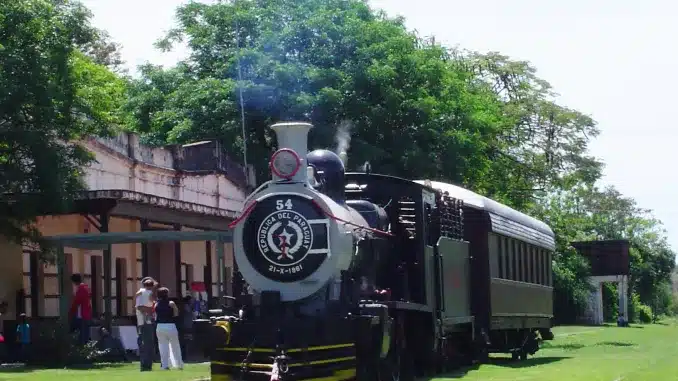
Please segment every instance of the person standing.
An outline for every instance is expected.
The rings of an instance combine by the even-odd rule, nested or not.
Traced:
[[[189,339],[192,332],[193,320],[195,318],[195,314],[193,310],[193,306],[192,299],[191,295],[186,295],[183,299],[179,321],[177,325],[178,330],[182,356],[183,360],[187,358],[187,343]]]
[[[154,290],[156,283],[153,278],[147,277],[142,280],[142,286],[135,296],[135,305],[137,321],[137,329],[139,337],[138,342],[139,346],[140,366],[140,371],[151,371],[155,354],[154,349],[154,333],[153,316]]]
[[[89,341],[90,335],[89,326],[90,328],[92,317],[92,313],[91,294],[89,288],[82,280],[82,276],[79,274],[72,274],[71,280],[75,287],[75,294],[70,307],[69,314],[71,325],[71,332],[78,331],[78,340],[81,345],[85,344]]]
[[[21,313],[17,326],[16,331],[17,336],[16,340],[19,346],[18,356],[20,361],[25,363],[29,356],[30,351],[31,337],[30,324],[29,324],[25,313]]]
[[[163,287],[157,291],[157,300],[154,308],[155,312],[157,325],[156,332],[161,360],[161,367],[166,370],[170,369],[170,363],[173,368],[183,369],[183,360],[180,347],[179,336],[176,324],[177,317],[179,316],[179,309],[175,303],[169,299],[169,288]]]

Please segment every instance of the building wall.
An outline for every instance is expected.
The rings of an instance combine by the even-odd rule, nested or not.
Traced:
[[[166,198],[199,204],[234,211],[239,211],[246,196],[246,192],[228,179],[224,174],[216,172],[206,173],[189,173],[176,171],[172,168],[173,162],[171,154],[168,150],[157,148],[153,149],[137,145],[142,154],[134,154],[137,158],[121,153],[122,148],[112,144],[107,140],[97,139],[84,142],[85,147],[93,153],[96,161],[86,170],[85,178],[88,189],[93,190],[126,190],[139,192]]]
[[[21,287],[21,274],[22,270],[21,253],[21,246],[7,241],[0,237],[0,256],[2,259],[0,262],[0,301],[5,301],[8,305],[8,310],[0,318],[1,319],[7,318],[14,319],[17,310],[16,301],[16,293]]]

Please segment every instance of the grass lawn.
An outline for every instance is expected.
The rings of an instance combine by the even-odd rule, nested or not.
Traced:
[[[74,381],[189,381],[209,377],[209,366],[202,364],[187,364],[183,371],[176,370],[164,371],[159,369],[159,364],[155,364],[153,372],[140,372],[138,363],[131,364],[122,364],[102,365],[94,369],[82,370],[68,370],[64,369],[54,370],[0,370],[0,381],[51,381],[55,380]]]
[[[678,325],[675,321],[662,324],[635,326],[629,328],[605,327],[559,327],[555,329],[556,339],[543,345],[541,350],[533,357],[522,363],[515,363],[502,356],[493,357],[491,363],[444,378],[437,378],[430,381],[446,381],[462,378],[466,381],[568,381],[576,380],[587,381],[678,381]]]
[[[449,381],[461,378],[466,381],[672,381],[678,381],[678,321],[663,324],[636,326],[628,328],[606,327],[559,327],[555,329],[556,339],[543,345],[537,355],[524,362],[511,362],[505,357],[494,357],[490,363],[446,377],[432,379],[427,381]],[[189,381],[209,376],[208,365],[188,365],[184,371],[161,371],[157,365],[152,372],[139,373],[137,364],[102,366],[88,370],[0,370],[0,381],[50,381],[57,379],[71,381]]]

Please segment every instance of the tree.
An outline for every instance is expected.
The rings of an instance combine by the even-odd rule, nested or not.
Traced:
[[[484,54],[466,52],[460,55],[469,69],[476,75],[477,80],[489,85],[502,102],[502,122],[505,126],[499,140],[498,150],[491,153],[493,159],[492,176],[488,178],[487,191],[492,194],[497,193],[505,195],[509,203],[519,208],[526,208],[534,200],[535,192],[545,193],[551,189],[569,188],[579,183],[592,184],[601,177],[602,163],[587,152],[589,143],[600,132],[592,118],[579,112],[557,104],[557,95],[547,81],[537,77],[535,68],[525,61],[514,61],[496,52]]]
[[[81,4],[66,1],[52,0],[16,0],[0,2],[0,147],[0,192],[7,197],[0,207],[0,234],[18,242],[39,239],[38,231],[32,227],[33,218],[46,212],[58,212],[66,210],[76,192],[82,189],[81,175],[84,167],[91,159],[90,154],[75,142],[84,135],[105,133],[113,124],[122,122],[122,117],[118,112],[123,102],[126,83],[102,66],[96,64],[79,50],[96,42],[97,32],[88,25],[90,14]],[[23,202],[29,195],[31,202]]]
[[[168,50],[174,41],[185,40],[191,50],[190,58],[169,70],[147,66],[142,69],[142,78],[136,84],[128,109],[136,116],[135,128],[144,133],[149,141],[159,144],[209,138],[220,139],[233,154],[242,152],[239,94],[242,90],[249,157],[257,167],[260,182],[268,179],[267,161],[276,144],[266,126],[275,121],[295,119],[310,121],[316,126],[311,135],[311,146],[331,148],[338,124],[351,124],[350,165],[354,168],[369,160],[378,171],[409,177],[440,177],[460,183],[479,183],[490,165],[486,152],[499,134],[500,104],[487,85],[472,82],[472,74],[456,63],[444,48],[429,44],[407,31],[401,19],[391,19],[372,11],[363,1],[307,0],[292,2],[257,0],[213,4],[192,3],[178,9],[179,26],[158,44]]]
[[[631,246],[630,259],[631,271],[629,293],[629,300],[633,300],[632,294],[637,294],[639,302],[667,313],[669,307],[665,294],[674,266],[675,254],[669,247],[660,222],[653,217],[650,211],[638,208],[634,200],[622,196],[613,186],[601,190],[593,186],[581,185],[570,190],[554,192],[535,206],[534,214],[549,224],[555,232],[557,246],[554,269],[554,284],[556,296],[556,311],[562,308],[558,317],[571,322],[576,316],[570,312],[581,311],[587,302],[589,288],[585,278],[588,273],[588,264],[584,258],[569,247],[569,242],[591,240],[611,240],[624,239],[630,241]],[[634,313],[633,305],[630,314]]]
[[[589,141],[599,133],[593,118],[558,104],[557,95],[528,62],[515,61],[497,53],[480,54],[444,48],[405,30],[403,19],[393,19],[370,9],[365,1],[355,0],[240,0],[213,4],[190,3],[177,9],[178,26],[157,43],[161,49],[171,49],[175,41],[187,42],[190,56],[169,70],[146,64],[141,71],[141,78],[133,83],[126,109],[133,116],[130,125],[150,144],[184,143],[205,139],[217,139],[236,157],[241,157],[243,146],[241,119],[243,115],[249,162],[255,164],[259,183],[269,179],[267,162],[277,143],[266,126],[275,121],[297,119],[312,122],[311,147],[333,148],[338,125],[350,126],[349,168],[355,168],[369,160],[375,171],[411,178],[433,178],[462,185],[547,221],[557,233],[557,252],[554,259],[557,315],[564,318],[574,318],[571,312],[581,310],[588,299],[588,263],[568,245],[574,240],[628,238],[634,240],[634,289],[645,301],[657,294],[658,285],[665,280],[666,262],[672,255],[655,220],[613,189],[599,190],[593,186],[601,176],[603,164],[588,152]]]

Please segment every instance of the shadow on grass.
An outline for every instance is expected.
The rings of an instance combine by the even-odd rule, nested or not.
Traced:
[[[546,342],[541,345],[541,349],[560,349],[566,351],[573,351],[581,349],[587,346],[582,344],[576,343],[571,343],[553,344],[549,342]],[[604,342],[600,342],[589,345],[590,346],[616,347],[631,347],[637,345],[635,344],[626,342],[606,341]]]
[[[571,351],[580,349],[584,347],[584,345],[575,343],[573,343],[553,344],[549,342],[546,342],[541,344],[541,349],[561,349],[567,351]]]
[[[469,372],[476,370],[481,366],[477,364],[476,365],[464,367],[447,373],[434,376],[430,377],[423,377],[418,379],[418,381],[429,381],[443,379],[456,379],[465,377]]]
[[[553,363],[570,358],[565,356],[547,356],[541,357],[529,358],[523,361],[515,361],[509,358],[500,357],[498,358],[491,358],[488,363],[493,365],[510,368],[523,368],[536,366],[549,364]]]
[[[625,342],[608,341],[604,342],[600,342],[593,345],[598,346],[602,346],[621,347],[628,347],[635,346],[636,344]]]
[[[544,357],[530,358],[524,361],[515,361],[505,357],[497,358],[490,358],[486,364],[510,368],[524,368],[548,364],[560,361],[565,359],[569,359],[571,357],[564,357],[552,356],[550,357]],[[452,372],[431,377],[425,378],[420,378],[419,381],[429,381],[441,379],[457,379],[465,377],[468,373],[478,369],[481,366],[477,364],[469,367],[464,367]]]
[[[62,367],[56,368],[34,366],[19,364],[8,364],[0,366],[0,374],[5,373],[30,373],[36,371],[46,371],[59,369],[63,369],[75,371],[104,370],[111,369],[115,369],[127,366],[132,363],[98,363],[94,364],[74,365],[61,368]]]

